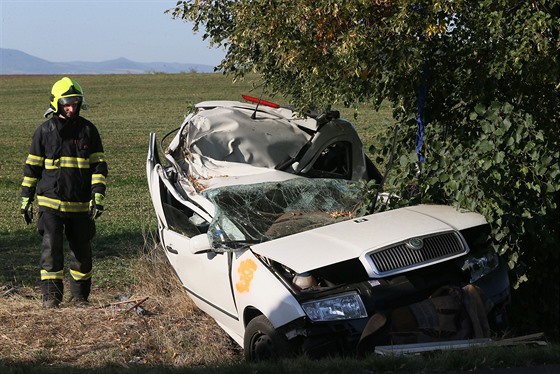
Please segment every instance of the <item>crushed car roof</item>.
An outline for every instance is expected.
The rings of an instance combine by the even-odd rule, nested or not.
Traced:
[[[297,113],[293,112],[291,108],[279,106],[278,108],[262,105],[255,108],[254,104],[236,101],[218,100],[213,101],[207,101],[201,102],[195,105],[198,110],[205,109],[211,109],[220,107],[231,108],[245,109],[257,114],[262,113],[266,113],[275,115],[278,118],[288,119],[299,126],[304,127],[315,132],[318,128],[319,124],[314,118],[299,116]]]
[[[276,114],[277,109],[272,109],[253,115],[255,111],[245,105],[234,106],[202,107],[197,113],[186,120],[181,130],[184,140],[185,151],[192,154],[203,155],[214,160],[247,164],[254,166],[274,169],[291,158],[295,157],[299,151],[312,137],[294,121]]]

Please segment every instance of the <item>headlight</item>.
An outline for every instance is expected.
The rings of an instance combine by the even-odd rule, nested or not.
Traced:
[[[497,254],[493,252],[490,252],[485,255],[479,258],[471,257],[466,259],[461,270],[470,272],[470,282],[473,283],[491,272],[497,268],[499,264],[499,258]]]
[[[328,298],[302,303],[302,307],[309,318],[313,321],[328,321],[352,319],[363,318],[368,316],[364,305],[358,294],[354,293],[349,293]]]

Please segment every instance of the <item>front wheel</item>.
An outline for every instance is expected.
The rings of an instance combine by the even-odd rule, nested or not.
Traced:
[[[246,361],[256,361],[281,358],[289,356],[292,352],[291,346],[286,336],[278,332],[264,315],[259,315],[250,321],[246,327],[244,339],[244,352]]]

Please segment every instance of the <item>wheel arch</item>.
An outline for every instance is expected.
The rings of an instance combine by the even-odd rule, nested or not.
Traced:
[[[260,315],[264,315],[261,311],[256,308],[252,306],[247,306],[249,307],[246,307],[243,313],[243,322],[244,328],[246,328],[249,322],[253,319]]]

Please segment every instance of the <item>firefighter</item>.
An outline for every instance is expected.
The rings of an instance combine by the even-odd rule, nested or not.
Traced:
[[[68,265],[70,274],[69,281],[72,302],[87,303],[91,288],[92,274],[92,258],[91,241],[96,231],[95,221],[103,212],[108,170],[101,139],[98,130],[91,122],[80,116],[80,110],[85,108],[83,90],[77,82],[65,76],[52,86],[49,109],[43,115],[48,119],[37,128],[33,135],[29,153],[25,163],[21,194],[22,198],[21,213],[26,223],[30,224],[33,219],[33,202],[36,196],[39,210],[37,222],[37,229],[42,238],[40,265],[40,271],[43,308],[57,308],[63,300],[64,261],[63,244],[63,237],[66,237],[70,251]]]

